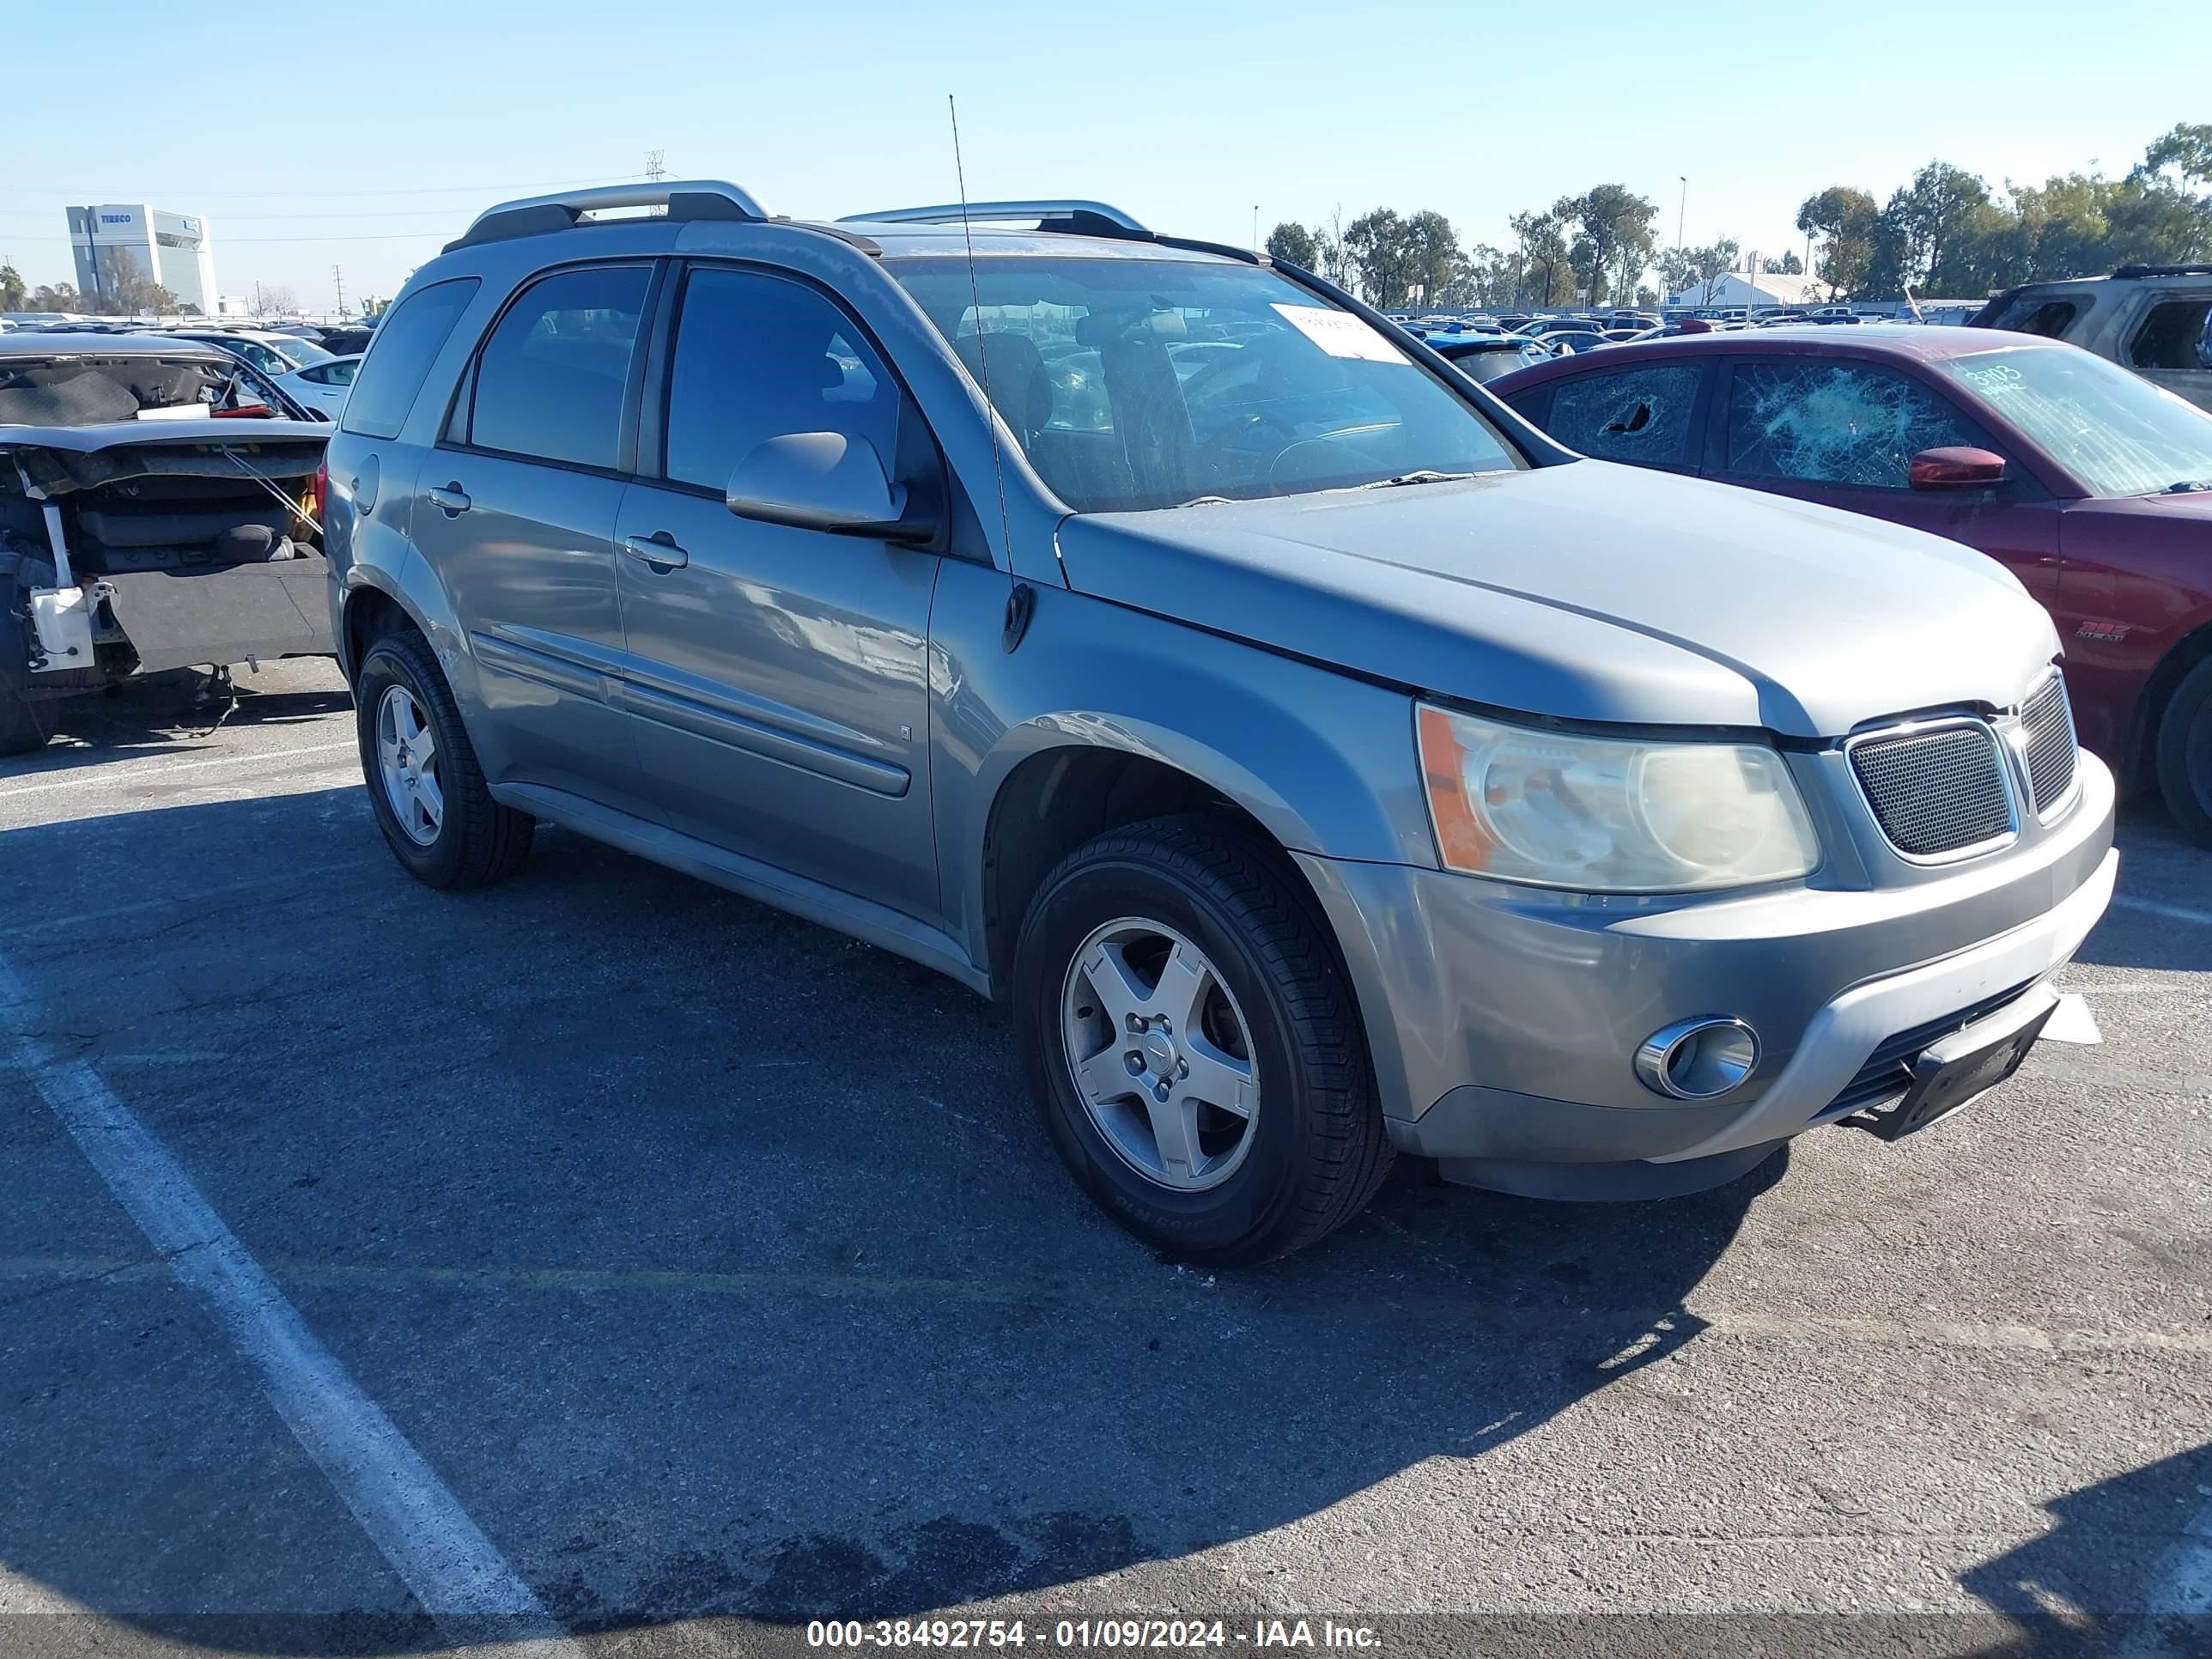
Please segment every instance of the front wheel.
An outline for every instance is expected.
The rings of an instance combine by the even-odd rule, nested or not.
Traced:
[[[1080,1185],[1123,1226],[1177,1260],[1226,1266],[1267,1260],[1314,1242],[1359,1212],[1387,1173],[1392,1152],[1376,1106],[1364,1037],[1349,989],[1292,871],[1232,830],[1203,819],[1180,817],[1107,833],[1077,850],[1047,878],[1026,915],[1013,963],[1017,1042],[1049,1134]]]
[[[38,718],[33,705],[21,696],[4,672],[0,672],[0,757],[33,752],[44,747],[48,739],[48,734]]]
[[[354,685],[359,749],[373,811],[394,857],[416,878],[434,888],[461,889],[490,884],[513,873],[527,858],[535,823],[528,815],[501,805],[492,798],[445,678],[429,648],[418,635],[403,630],[380,637],[364,653]]]
[[[2197,665],[2181,682],[2168,702],[2159,724],[2155,770],[2160,791],[2178,828],[2200,845],[2212,848],[2212,659]]]

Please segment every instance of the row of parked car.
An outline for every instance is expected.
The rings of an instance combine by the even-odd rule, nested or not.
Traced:
[[[333,425],[260,424],[243,445],[237,377],[149,339],[84,386],[94,349],[0,369],[0,439],[25,487],[0,513],[37,671],[62,647],[122,664],[133,569],[312,572],[349,686],[370,808],[398,864],[433,888],[477,888],[514,874],[549,821],[836,927],[1005,1002],[1044,1127],[1079,1184],[1121,1224],[1179,1259],[1249,1262],[1306,1244],[1358,1213],[1401,1151],[1467,1184],[1548,1197],[1663,1196],[1729,1181],[1812,1127],[1849,1123],[1892,1139],[1940,1121],[2012,1074],[2058,1005],[2053,982],[2112,893],[2113,757],[2212,836],[2212,416],[2083,350],[1991,330],[1743,328],[1606,345],[1477,384],[1444,354],[1308,274],[1151,228],[1096,201],[889,209],[828,225],[774,218],[739,187],[708,180],[503,203],[410,279]],[[72,548],[114,574],[71,586]]]
[[[288,325],[264,327],[189,321],[175,324],[63,318],[30,322],[0,322],[0,331],[21,336],[41,335],[159,337],[212,344],[244,361],[280,389],[285,399],[298,407],[283,412],[311,418],[330,418],[341,408],[372,331],[372,325]]]

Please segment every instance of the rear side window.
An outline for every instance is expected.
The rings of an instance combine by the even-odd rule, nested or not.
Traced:
[[[1932,392],[1892,370],[1862,363],[1752,364],[1738,366],[1732,377],[1727,415],[1726,471],[1739,477],[1810,482],[1867,488],[1907,489],[1911,456],[1930,447],[1984,445],[1986,441],[1955,410]]]
[[[1695,464],[1696,432],[1692,422],[1703,371],[1692,365],[1674,365],[1575,376],[1559,384],[1547,426],[1553,437],[1589,457],[1645,465],[1689,466]]]
[[[528,458],[605,469],[617,466],[624,400],[650,277],[650,267],[640,264],[571,270],[544,277],[526,289],[502,316],[483,347],[476,376],[468,440],[473,446]]]
[[[890,375],[841,311],[813,289],[788,279],[733,270],[702,269],[692,271],[684,286],[668,390],[665,472],[671,480],[723,491],[738,462],[766,438],[827,430],[867,440],[887,470],[896,466],[900,394]]]
[[[2169,300],[2155,304],[2130,341],[2130,366],[2141,369],[2181,371],[2212,368],[2212,300]]]
[[[372,438],[390,439],[398,436],[434,359],[480,284],[477,278],[467,277],[434,283],[408,296],[377,326],[346,404],[341,429]]]

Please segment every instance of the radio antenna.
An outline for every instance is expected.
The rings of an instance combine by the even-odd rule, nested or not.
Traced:
[[[997,409],[991,394],[985,326],[969,213],[957,112],[957,98],[948,93],[948,105],[956,165],[956,179],[971,289],[971,307],[974,313],[979,374],[986,403],[985,413],[990,433],[995,484],[1010,580],[1013,580],[1013,553],[1004,480]],[[1023,587],[1018,583],[1009,602],[1006,631],[1006,649],[1011,650],[1026,625],[1028,606]]]

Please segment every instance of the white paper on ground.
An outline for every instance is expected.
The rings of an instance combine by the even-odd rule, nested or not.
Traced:
[[[2041,1031],[2041,1039],[2064,1043],[2092,1045],[2101,1044],[2101,1032],[2081,993],[2062,994],[2057,1006]]]
[[[1272,306],[1285,319],[1320,346],[1330,356],[1411,365],[1406,356],[1379,331],[1353,313],[1322,307],[1277,303]]]

